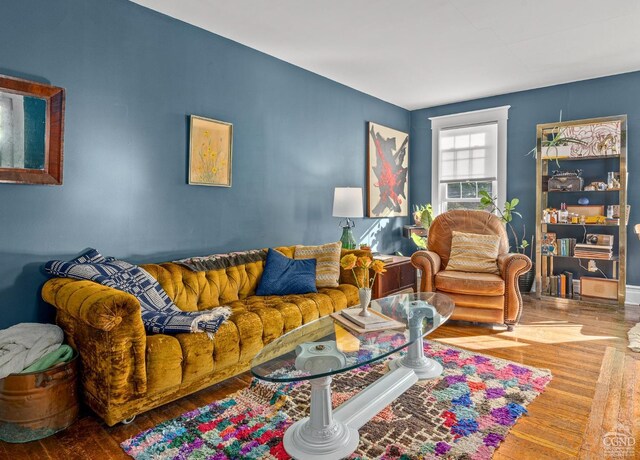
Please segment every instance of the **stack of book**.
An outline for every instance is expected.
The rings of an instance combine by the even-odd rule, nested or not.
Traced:
[[[611,259],[613,255],[613,249],[612,245],[586,244],[576,244],[574,253],[576,257],[594,259]]]
[[[393,329],[406,329],[406,325],[387,316],[379,312],[369,309],[371,316],[360,316],[361,309],[359,306],[341,310],[340,312],[332,313],[331,316],[340,324],[353,332],[360,333]]]
[[[545,283],[546,289],[544,294],[557,297],[573,298],[574,294],[573,290],[574,288],[573,278],[574,276],[572,272],[565,271],[559,275],[546,276]]]
[[[557,248],[557,253],[556,255],[565,257],[574,256],[574,252],[576,245],[576,238],[561,238],[556,240]]]

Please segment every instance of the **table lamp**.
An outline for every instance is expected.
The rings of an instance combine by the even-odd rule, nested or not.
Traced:
[[[356,249],[356,242],[351,229],[356,226],[352,218],[359,218],[363,217],[363,209],[362,188],[358,187],[336,187],[334,192],[333,213],[334,217],[346,218],[340,221],[340,225],[343,229],[342,235],[340,240],[344,249]]]

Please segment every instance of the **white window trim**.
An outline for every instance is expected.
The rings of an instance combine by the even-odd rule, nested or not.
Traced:
[[[511,105],[497,107],[436,117],[430,117],[432,133],[432,191],[431,202],[434,207],[435,214],[441,214],[440,184],[439,140],[439,131],[443,129],[461,127],[478,124],[497,123],[498,127],[497,163],[498,203],[502,204],[506,201],[507,191],[507,129],[508,111]]]

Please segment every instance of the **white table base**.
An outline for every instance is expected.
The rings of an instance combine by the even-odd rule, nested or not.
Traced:
[[[417,382],[418,378],[413,370],[402,367],[390,372],[333,411],[331,401],[331,377],[327,377],[311,380],[311,401],[310,416],[295,423],[285,431],[283,442],[286,452],[294,458],[301,460],[334,460],[349,456],[357,449],[359,442],[359,429],[378,413]]]
[[[419,380],[434,378],[442,374],[443,368],[439,363],[424,356],[422,333],[422,324],[425,316],[433,316],[433,306],[411,309],[411,315],[408,319],[411,343],[405,356],[389,362],[389,372],[355,396],[333,410],[331,399],[331,376],[310,380],[311,388],[311,399],[310,416],[298,421],[288,428],[284,435],[283,442],[286,452],[294,458],[300,460],[334,460],[349,456],[356,450],[359,443],[359,429],[379,412],[410,388]],[[328,359],[338,350],[326,341],[321,349],[309,352],[315,347],[303,346],[296,362],[296,366],[302,369],[309,369],[317,366],[321,368],[328,364]]]

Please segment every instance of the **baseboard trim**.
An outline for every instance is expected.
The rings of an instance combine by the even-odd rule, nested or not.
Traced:
[[[640,306],[640,286],[632,285],[626,285],[626,298],[625,305],[632,306]]]

